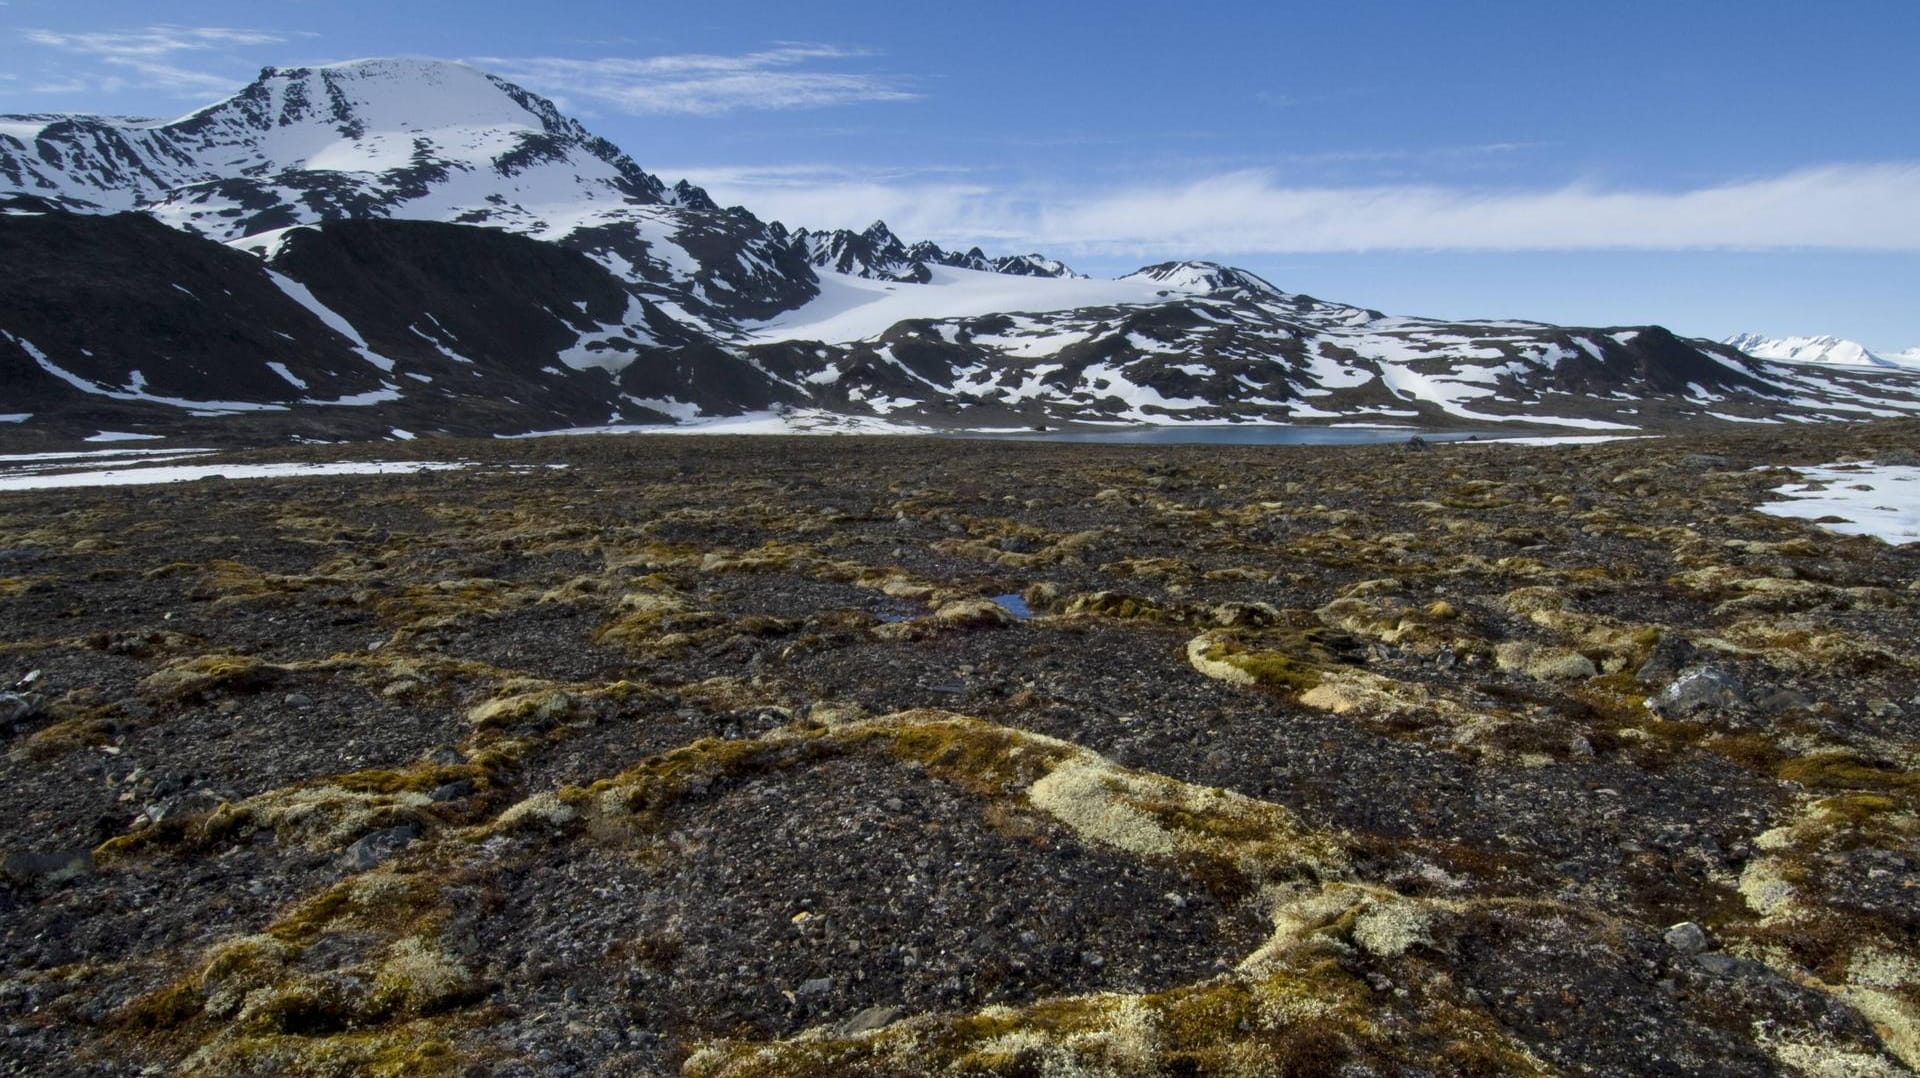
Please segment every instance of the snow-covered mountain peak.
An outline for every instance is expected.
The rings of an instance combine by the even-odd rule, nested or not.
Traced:
[[[532,128],[575,137],[589,137],[549,102],[466,64],[448,61],[384,58],[359,60],[316,67],[266,68],[254,83],[230,100],[209,107],[196,115],[216,114],[241,102],[249,104],[263,97],[278,106],[268,112],[280,127],[314,119],[366,130],[423,132],[446,127],[489,127]]]
[[[1794,362],[1889,367],[1903,366],[1901,362],[1878,355],[1859,343],[1830,335],[1782,337],[1778,338],[1750,332],[1737,334],[1724,339],[1722,343],[1756,358]]]
[[[177,120],[159,123],[82,116],[0,120],[0,187],[81,211],[144,210],[170,224],[229,241],[264,231],[343,217],[375,216],[464,221],[534,232],[567,231],[609,211],[668,202],[664,186],[608,142],[595,137],[546,99],[463,63],[416,59],[373,59],[316,67],[269,68],[240,92]]]
[[[465,63],[413,58],[372,58],[327,65],[265,68],[246,88],[181,118],[163,121],[68,115],[0,116],[0,204],[26,211],[143,212],[168,225],[271,258],[293,229],[367,219],[417,220],[489,227],[562,244],[589,256],[658,308],[658,318],[694,333],[727,335],[737,322],[766,319],[818,295],[816,267],[873,279],[925,284],[938,266],[1030,277],[1072,276],[1061,263],[1036,255],[992,259],[975,248],[960,255],[926,242],[909,246],[881,220],[861,231],[791,232],[739,208],[724,209],[685,179],[669,188],[610,143],[563,114],[552,101]]]
[[[1159,283],[1169,290],[1208,293],[1243,291],[1248,293],[1286,296],[1282,290],[1249,271],[1210,262],[1189,260],[1159,263],[1145,267],[1121,278],[1125,280],[1145,280]]]
[[[1087,276],[1077,272],[1064,262],[1036,253],[1007,256],[994,260],[995,272],[1026,276],[1083,279]],[[979,248],[974,248],[972,253],[977,253]]]

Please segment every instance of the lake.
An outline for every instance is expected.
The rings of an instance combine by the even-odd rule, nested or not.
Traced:
[[[1264,445],[1297,444],[1349,445],[1403,443],[1416,434],[1428,442],[1458,441],[1476,438],[1484,440],[1502,437],[1502,432],[1432,432],[1403,428],[1340,428],[1259,424],[1192,424],[1188,425],[1000,433],[984,432],[953,432],[953,437],[1001,440],[1163,445],[1186,444]]]

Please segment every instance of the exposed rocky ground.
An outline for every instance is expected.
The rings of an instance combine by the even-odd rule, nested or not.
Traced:
[[[37,676],[0,699],[0,1072],[20,1074],[890,1075],[895,1074],[1906,1074],[1920,1059],[1919,546],[1901,548],[1755,512],[1794,467],[1859,457],[1912,461],[1920,426],[1909,421],[1566,447],[1102,447],[915,440],[567,439],[269,451],[253,460],[411,454],[487,462],[468,472],[0,494],[0,684]]]

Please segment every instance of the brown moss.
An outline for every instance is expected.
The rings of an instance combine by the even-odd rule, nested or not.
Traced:
[[[1265,687],[1301,695],[1321,685],[1331,670],[1344,665],[1343,659],[1359,650],[1359,642],[1345,632],[1316,625],[1310,628],[1279,627],[1249,632],[1209,631],[1189,642],[1187,652],[1190,665],[1204,675],[1243,685]]]
[[[1319,686],[1323,680],[1320,668],[1281,652],[1255,652],[1223,657],[1225,661],[1250,675],[1256,684],[1299,694]]]
[[[1920,794],[1920,775],[1892,763],[1868,758],[1851,751],[1842,750],[1800,757],[1780,764],[1774,773],[1781,779],[1814,789],[1859,790],[1897,793],[1908,796]]]
[[[1069,751],[1050,748],[1009,729],[962,718],[918,722],[893,728],[876,728],[870,736],[884,737],[894,757],[919,763],[936,776],[987,796],[997,797],[1032,785]]]
[[[135,858],[169,850],[182,851],[197,848],[200,832],[200,818],[170,818],[145,828],[109,839],[94,848],[93,856],[96,866],[104,868],[123,864]]]
[[[1704,749],[1754,771],[1762,773],[1774,773],[1786,755],[1770,735],[1758,733],[1716,735],[1699,742]],[[1665,725],[1678,726],[1683,724],[1670,723]]]
[[[142,689],[152,696],[175,700],[192,700],[217,690],[240,692],[256,691],[271,684],[284,670],[248,655],[232,654],[207,654],[173,661],[142,680]]]
[[[595,815],[588,823],[589,831],[611,835],[653,831],[667,811],[690,795],[705,793],[718,782],[814,760],[834,749],[814,732],[799,731],[786,736],[752,739],[704,738],[641,762],[612,779],[602,780],[581,791],[560,790],[556,796],[571,804],[576,802]]]
[[[299,1075],[311,1078],[427,1078],[458,1073],[464,1062],[445,1038],[445,1031],[434,1023],[424,1022],[372,1031],[334,1032],[319,1036],[272,1033],[257,1033],[220,1040],[202,1050],[190,1062],[191,1073],[216,1078],[243,1078],[271,1074]]]
[[[1120,592],[1104,591],[1078,594],[1068,599],[1060,609],[1063,616],[1090,616],[1124,620],[1162,621],[1176,619],[1174,614],[1144,598]]]
[[[113,1015],[112,1025],[133,1030],[167,1029],[184,1024],[200,1016],[204,1000],[196,979],[182,978],[158,989],[139,995]]]
[[[0,577],[0,598],[10,598],[44,588],[53,582],[53,578],[45,577]]]
[[[401,770],[381,769],[352,772],[320,780],[323,784],[359,793],[392,794],[407,792],[429,792],[443,785],[464,780],[479,782],[487,777],[486,769],[472,763],[456,765],[423,765]]]
[[[42,761],[54,759],[79,749],[100,745],[110,741],[119,728],[120,713],[116,708],[108,706],[85,707],[57,702],[48,708],[52,722],[24,738],[16,751],[31,760]]]

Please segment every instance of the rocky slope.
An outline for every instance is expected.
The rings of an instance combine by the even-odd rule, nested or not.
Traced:
[[[0,300],[0,379],[7,387],[7,411],[42,416],[72,432],[173,430],[195,422],[208,429],[239,427],[309,438],[380,437],[397,428],[485,433],[627,421],[663,421],[686,400],[719,410],[761,408],[783,399],[757,370],[726,354],[701,349],[702,341],[584,254],[502,231],[414,221],[345,221],[283,235],[270,262],[163,226],[143,215],[49,215],[0,219],[0,258],[18,268]]]
[[[0,978],[0,1074],[140,1074],[694,1075],[1901,1075],[1920,1062],[1920,789],[1915,770],[1919,546],[1895,547],[1755,511],[1810,466],[1860,457],[1913,466],[1914,422],[1681,437],[1571,449],[1116,448],[917,440],[568,439],[382,446],[464,472],[0,494],[0,687]],[[364,457],[364,446],[216,457],[214,466]]]

